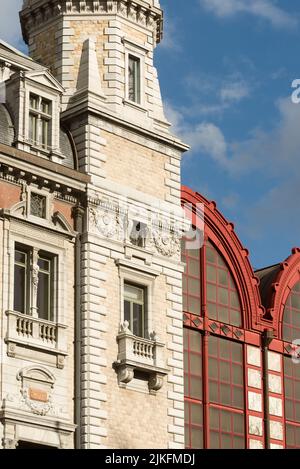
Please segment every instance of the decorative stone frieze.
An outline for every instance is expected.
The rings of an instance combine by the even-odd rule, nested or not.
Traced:
[[[149,333],[149,339],[135,336],[129,329],[129,323],[126,321],[120,325],[119,333],[117,337],[118,347],[118,356],[114,366],[117,372],[119,384],[122,383],[126,384],[133,380],[135,370],[142,371],[148,375],[148,385],[150,391],[159,391],[163,385],[163,378],[167,373],[164,360],[164,344],[159,341],[155,332]]]

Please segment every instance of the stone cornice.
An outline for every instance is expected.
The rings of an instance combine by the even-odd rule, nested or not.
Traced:
[[[64,15],[119,15],[137,23],[150,29],[153,28],[157,43],[159,43],[162,37],[163,23],[163,13],[159,6],[158,0],[64,0],[26,0],[20,15],[23,37],[27,44],[29,39],[28,33],[30,28],[34,28],[51,19],[57,17]]]

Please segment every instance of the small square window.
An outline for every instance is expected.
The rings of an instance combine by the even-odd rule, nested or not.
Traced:
[[[30,214],[37,217],[45,219],[46,217],[46,197],[42,195],[35,193],[31,192],[30,203]]]

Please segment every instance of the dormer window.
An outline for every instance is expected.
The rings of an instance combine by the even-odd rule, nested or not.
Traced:
[[[36,146],[42,147],[44,150],[48,150],[51,145],[51,132],[52,116],[51,101],[31,93],[30,95],[29,124],[29,138],[32,144]]]
[[[141,103],[141,62],[139,58],[130,54],[128,57],[128,99],[133,102],[139,104]]]

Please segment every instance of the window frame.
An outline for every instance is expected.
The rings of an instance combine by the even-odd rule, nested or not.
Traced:
[[[147,289],[143,286],[131,283],[124,281],[124,319],[125,317],[125,302],[127,301],[130,305],[130,309],[129,328],[132,333],[138,337],[147,338],[147,334],[149,333],[147,329]],[[142,306],[141,319],[141,325],[142,335],[134,334],[134,304]],[[126,285],[142,292],[142,301],[135,300],[129,299],[126,295]]]
[[[13,272],[13,310],[27,316],[32,316],[35,309],[38,318],[49,322],[56,323],[58,322],[58,300],[57,302],[59,285],[58,282],[58,275],[57,271],[58,267],[58,255],[53,253],[48,252],[42,249],[38,250],[33,246],[25,245],[15,241],[13,253],[14,251],[13,263],[14,267]],[[36,305],[33,304],[34,298],[32,291],[32,279],[33,253],[35,248],[37,252],[37,260],[47,260],[49,263],[49,275],[48,286],[49,290],[48,307],[48,313],[46,318],[40,316],[38,308],[38,299],[39,285],[36,294]],[[26,259],[27,265],[25,275],[26,284],[25,287],[26,295],[24,312],[15,310],[15,264],[20,265],[15,260],[15,253],[17,252],[26,253]]]
[[[124,103],[132,106],[138,109],[145,110],[145,90],[146,84],[145,71],[146,67],[145,64],[145,60],[147,55],[151,50],[141,44],[136,43],[125,38],[124,37],[122,41],[125,48],[125,90]],[[140,66],[140,102],[136,102],[129,99],[129,58],[130,56],[139,60]]]
[[[239,341],[233,336],[227,336],[223,334],[221,327],[226,323],[224,323],[209,317],[207,305],[207,288],[206,253],[207,242],[209,241],[222,257],[235,284],[236,291],[239,297],[240,305],[240,312],[242,324],[238,326],[228,324],[229,330],[243,330],[244,326],[242,299],[232,268],[228,263],[226,257],[218,248],[214,239],[205,234],[205,240],[204,247],[200,248],[198,259],[200,268],[199,276],[200,280],[200,307],[199,314],[188,311],[184,307],[184,328],[196,331],[202,336],[202,386],[203,400],[202,398],[203,414],[203,448],[210,448],[211,435],[210,434],[211,427],[210,422],[210,409],[218,409],[243,416],[243,445],[246,449],[248,444],[247,415],[247,385],[246,372],[245,343],[244,336],[241,335]],[[209,356],[208,349],[210,336],[216,337],[220,340],[236,343],[241,346],[241,378],[243,382],[242,388],[243,404],[242,408],[217,402],[211,402],[209,394],[210,390],[209,367]],[[188,397],[185,390],[185,402],[191,403],[196,402],[192,397]],[[186,257],[196,259],[196,256],[187,255],[183,250],[183,262],[185,262]],[[233,445],[234,432],[230,432]],[[215,332],[211,327],[214,323],[216,326]],[[232,362],[231,367],[235,364]],[[232,385],[230,388],[232,393]],[[221,437],[219,434],[219,442]],[[219,386],[221,385],[219,380]]]
[[[153,300],[155,292],[155,281],[161,272],[146,266],[138,266],[129,261],[118,259],[117,258],[116,263],[119,269],[119,277],[120,281],[119,286],[120,308],[120,324],[124,324],[125,319],[124,312],[124,284],[127,283],[137,285],[145,289],[146,293],[146,312],[145,328],[148,335],[155,330],[153,323]]]
[[[53,115],[53,103],[51,99],[47,98],[40,94],[35,93],[31,91],[29,93],[29,101],[28,112],[29,116],[28,131],[28,138],[32,146],[41,149],[46,152],[50,151],[52,147],[52,137]],[[35,127],[36,141],[31,136],[31,122],[32,118],[36,119],[35,123]],[[43,130],[43,123],[47,123],[48,126],[46,139],[44,139]],[[47,103],[49,107],[49,112],[45,112],[43,109],[43,102]],[[37,107],[31,106],[32,99],[36,99],[37,103]]]

